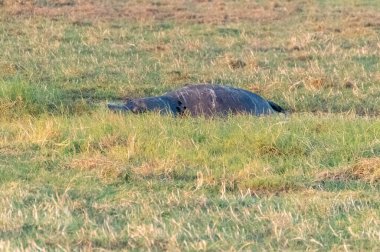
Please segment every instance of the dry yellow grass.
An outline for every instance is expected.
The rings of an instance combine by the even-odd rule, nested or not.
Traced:
[[[96,175],[98,177],[104,180],[110,181],[122,175],[121,172],[123,169],[123,163],[119,162],[116,160],[108,157],[99,153],[93,153],[89,154],[85,154],[80,157],[75,157],[69,161],[66,167],[70,169],[77,169],[81,171],[93,171]]]
[[[180,251],[206,250],[257,251],[332,250],[379,251],[379,197],[380,75],[378,71],[380,14],[378,1],[356,0],[291,1],[205,0],[180,1],[168,0],[108,0],[0,0],[0,251],[24,250],[28,251],[157,250]],[[285,117],[271,117],[259,118],[240,115],[221,119],[175,118],[151,114],[137,116],[108,113],[105,108],[105,102],[131,97],[158,95],[187,83],[205,81],[232,85],[254,91],[294,112]]]
[[[360,180],[371,183],[380,182],[380,157],[374,157],[372,158],[363,158],[359,160],[353,164],[343,168],[333,171],[325,171],[317,175],[317,179],[322,181],[325,180],[338,180],[342,181],[353,180]]]

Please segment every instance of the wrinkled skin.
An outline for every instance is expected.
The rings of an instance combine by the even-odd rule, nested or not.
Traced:
[[[235,114],[239,113],[257,115],[266,115],[280,112],[284,113],[286,111],[278,105],[261,97],[258,95],[246,90],[227,86],[206,84],[200,84],[196,85],[188,85],[177,90],[166,93],[162,96],[132,99],[128,101],[123,105],[118,105],[108,104],[108,107],[112,110],[130,111],[134,113],[142,113],[148,111],[157,111],[161,113],[169,113],[175,115],[180,115],[187,114],[193,116],[224,116],[230,114]]]

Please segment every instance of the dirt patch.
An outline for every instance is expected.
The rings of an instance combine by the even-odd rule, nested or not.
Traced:
[[[6,13],[13,15],[34,15],[54,18],[62,16],[76,20],[91,19],[125,19],[139,21],[162,21],[166,20],[180,22],[209,23],[217,23],[236,22],[245,20],[250,21],[269,21],[283,18],[297,10],[296,4],[289,2],[279,4],[277,1],[268,1],[263,4],[259,4],[253,1],[233,1],[211,0],[206,1],[198,0],[189,1],[185,0],[175,1],[176,0],[150,1],[146,0],[142,1],[135,0],[129,1],[123,1],[111,0],[107,1],[95,0],[1,0],[0,5],[4,8]]]
[[[340,181],[355,180],[360,180],[371,183],[380,182],[380,157],[374,157],[372,158],[365,158],[361,159],[357,162],[350,166],[340,169],[336,171],[325,171],[317,175],[317,181],[336,180]]]

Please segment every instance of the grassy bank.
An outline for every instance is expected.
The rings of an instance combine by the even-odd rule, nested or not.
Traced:
[[[74,250],[123,250],[127,249],[178,250],[379,250],[380,228],[380,126],[379,5],[373,1],[316,1],[312,3],[300,1],[204,1],[109,1],[107,6],[100,1],[5,1],[0,1],[0,159],[0,250]],[[251,117],[243,115],[212,119],[196,118],[175,118],[150,114],[136,116],[110,113],[104,106],[106,102],[125,98],[159,94],[191,82],[207,82],[227,84],[251,90],[279,103],[291,112],[289,116]]]
[[[115,115],[99,109],[93,115],[73,116],[26,117],[21,119],[2,122],[1,143],[1,198],[3,247],[23,246],[35,249],[39,247],[48,248],[114,248],[197,249],[263,249],[342,249],[346,246],[357,249],[373,249],[378,247],[379,209],[379,159],[380,141],[376,138],[380,133],[379,119],[363,118],[352,115],[294,115],[289,117],[255,118],[242,116],[212,120],[188,118],[179,119],[155,115],[133,116]]]

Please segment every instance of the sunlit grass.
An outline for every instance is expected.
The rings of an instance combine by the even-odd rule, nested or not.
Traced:
[[[2,225],[3,235],[10,238],[11,246],[25,246],[31,248],[56,246],[85,248],[98,246],[106,248],[129,247],[182,248],[191,249],[236,246],[275,248],[290,246],[294,248],[332,248],[333,244],[348,243],[358,248],[374,248],[378,229],[378,186],[375,179],[370,185],[346,168],[344,182],[336,175],[321,175],[340,167],[360,165],[373,158],[375,166],[379,143],[380,125],[378,119],[362,118],[352,115],[331,115],[312,116],[308,114],[262,118],[242,116],[223,119],[175,118],[149,114],[140,116],[115,114],[99,109],[91,115],[42,117],[3,121],[1,139],[3,165],[0,167],[1,173],[4,216]],[[324,219],[326,211],[332,214],[327,223],[321,226],[317,218]],[[366,229],[356,218],[372,224],[372,228]],[[50,233],[52,228],[64,235],[54,238]],[[19,214],[17,222],[11,221]]]
[[[378,250],[380,226],[379,185],[380,125],[379,4],[375,1],[165,1],[71,1],[5,1],[0,1],[0,159],[0,250],[150,250]],[[163,116],[152,114],[136,115],[111,113],[105,109],[106,102],[132,97],[158,95],[190,82],[208,82],[226,84],[251,90],[281,105],[291,112],[287,116],[255,117],[241,115],[214,119]]]

